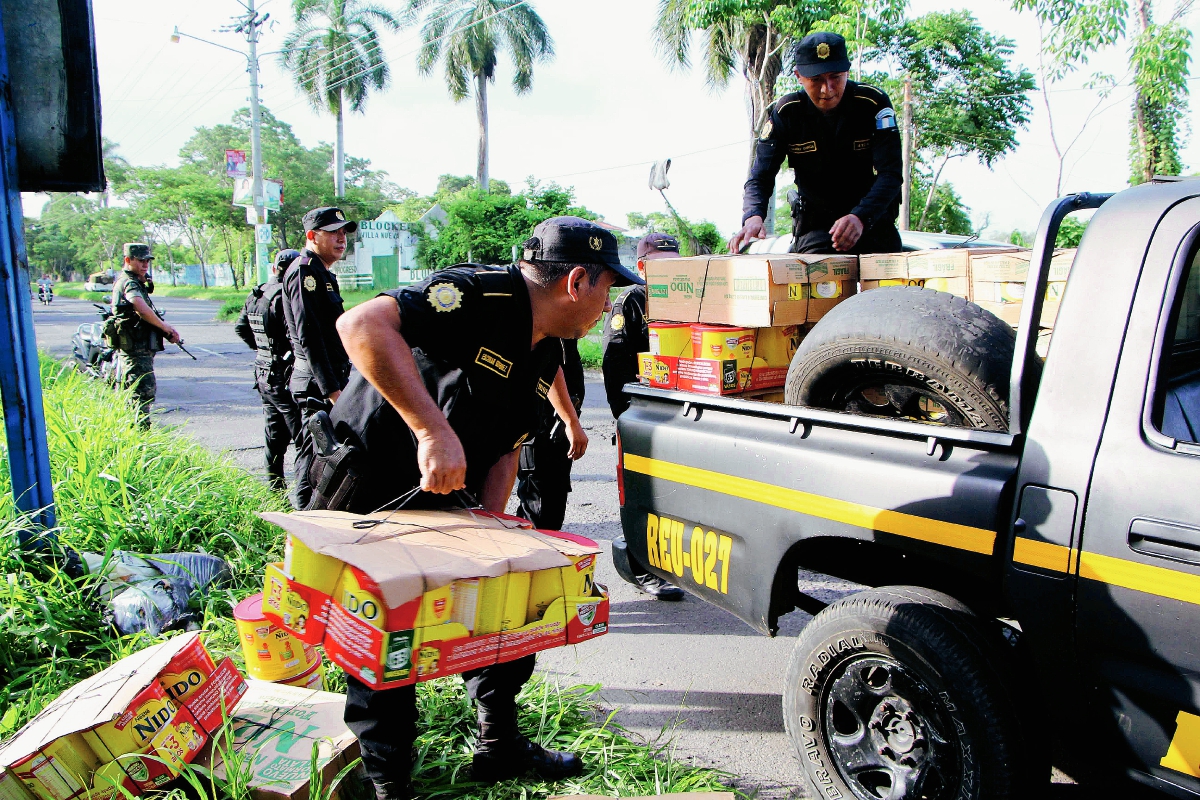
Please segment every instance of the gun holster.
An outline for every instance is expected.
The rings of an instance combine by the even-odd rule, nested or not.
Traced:
[[[358,471],[359,449],[351,444],[338,442],[330,417],[326,411],[321,410],[311,416],[306,423],[307,431],[313,441],[314,457],[309,475],[310,482],[313,487],[313,495],[306,510],[346,510],[352,501],[361,475]]]

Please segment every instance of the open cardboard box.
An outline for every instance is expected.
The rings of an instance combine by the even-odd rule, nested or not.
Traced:
[[[211,736],[221,729],[225,716],[236,707],[247,689],[247,683],[229,659],[213,665],[195,633],[187,633],[133,654],[65,691],[0,747],[0,785],[7,800],[70,800],[85,797],[100,800],[157,789],[177,776],[183,765],[194,760]]]
[[[341,770],[359,756],[359,743],[343,722],[345,695],[249,679],[249,689],[231,720],[228,738],[221,735],[198,761],[211,767],[219,779],[227,778],[228,766],[221,757],[231,746],[242,760],[240,768],[246,771],[253,800],[308,800],[313,749],[317,746],[317,765],[321,772],[323,785],[328,787]]]
[[[647,272],[648,318],[657,321],[694,322],[740,326],[755,328],[794,325],[817,321],[834,305],[855,292],[858,278],[858,257],[837,255],[781,254],[708,256],[676,259],[657,259],[645,262]]]
[[[601,550],[593,541],[567,533],[536,531],[523,519],[474,510],[446,511],[399,511],[361,515],[330,511],[262,514],[264,518],[289,532],[291,561],[269,567],[265,578],[263,611],[268,620],[284,629],[312,640],[313,618],[320,617],[326,656],[371,687],[390,688],[519,658],[536,651],[581,642],[608,631],[608,597],[594,582],[595,557]]]

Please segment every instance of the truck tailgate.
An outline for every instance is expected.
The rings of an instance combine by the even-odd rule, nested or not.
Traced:
[[[644,566],[708,601],[726,609],[766,634],[772,632],[772,588],[779,565],[797,543],[828,537],[876,542],[901,554],[920,554],[966,576],[999,580],[991,555],[999,551],[997,531],[1007,526],[1018,455],[1011,435],[946,428],[741,400],[629,387],[634,403],[619,419],[623,464],[624,498],[622,522],[630,553]]]

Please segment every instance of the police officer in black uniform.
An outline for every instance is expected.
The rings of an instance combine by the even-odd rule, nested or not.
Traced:
[[[585,378],[576,339],[563,339],[563,372],[571,402],[570,415],[561,418],[548,401],[541,403],[538,426],[533,439],[524,443],[520,451],[516,494],[519,501],[517,515],[532,522],[535,528],[560,531],[564,521],[568,495],[571,491],[570,475],[573,462],[585,454],[589,440],[579,421],[585,393]]]
[[[255,362],[255,384],[263,404],[266,470],[271,488],[285,490],[284,460],[289,443],[295,443],[298,453],[301,443],[301,415],[288,387],[293,365],[292,350],[283,309],[282,278],[291,263],[302,255],[296,249],[284,249],[275,256],[270,280],[252,289],[235,326],[235,332],[252,349],[257,351]]]
[[[621,390],[625,384],[638,381],[638,353],[649,351],[649,332],[646,314],[646,289],[644,285],[634,285],[621,294],[613,304],[613,309],[606,319],[602,337],[603,358],[602,369],[608,403],[614,418],[618,418],[630,406],[630,398]],[[661,600],[682,600],[685,594],[683,590],[647,572],[632,559],[628,559],[629,565],[628,575],[618,562],[618,574],[629,583],[645,593]],[[678,239],[665,233],[650,233],[639,241],[637,251],[640,272],[644,261],[662,258],[676,258],[680,256]],[[624,540],[622,536],[615,546],[623,545]]]
[[[878,89],[848,80],[849,62],[844,37],[824,31],[806,36],[794,49],[795,73],[804,90],[781,97],[770,109],[769,117],[760,132],[754,162],[744,195],[743,226],[730,241],[730,252],[736,253],[748,241],[765,236],[763,221],[774,195],[774,180],[786,155],[794,172],[800,200],[793,207],[793,252],[823,253],[838,252],[850,253],[897,252],[902,246],[896,226],[903,175],[901,141],[892,104],[887,95]]]
[[[301,440],[295,463],[296,472],[292,503],[298,509],[307,508],[312,492],[309,475],[313,457],[313,444],[305,424],[311,415],[331,407],[346,384],[350,370],[350,362],[334,325],[344,310],[338,282],[329,268],[345,255],[348,234],[357,232],[358,223],[347,220],[342,210],[334,207],[323,207],[308,211],[303,219],[307,243],[305,251],[290,265],[283,278],[284,314],[295,360],[289,387],[302,416]]]
[[[330,493],[345,498],[343,509],[364,514],[393,505],[418,486],[424,491],[404,507],[455,507],[458,501],[448,496],[464,488],[488,510],[502,512],[516,477],[518,448],[536,430],[541,401],[549,399],[560,415],[567,415],[571,402],[562,371],[563,339],[580,339],[609,308],[608,288],[642,281],[619,264],[616,238],[593,223],[574,217],[557,217],[540,224],[526,243],[521,264],[498,270],[467,264],[440,271],[418,285],[390,291],[345,313],[337,326],[355,367],[345,390],[330,414],[337,440],[356,449],[356,466],[345,473],[354,488],[329,487]],[[473,760],[473,779],[489,783],[534,771],[551,781],[578,774],[583,765],[575,755],[543,749],[522,735],[516,727],[516,694],[533,672],[535,657],[530,657],[464,673],[468,693],[476,701],[480,728]],[[349,675],[345,719],[360,741],[364,765],[381,800],[409,797],[410,757],[417,717],[414,685],[375,692]]]

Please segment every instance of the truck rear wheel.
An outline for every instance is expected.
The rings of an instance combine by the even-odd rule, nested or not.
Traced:
[[[1000,319],[976,305],[954,295],[913,287],[886,287],[853,296],[830,311],[805,338],[791,361],[784,393],[789,404],[995,431],[1008,430],[1008,387],[1015,344],[1015,331]]]
[[[1028,797],[1032,782],[1018,717],[995,663],[999,663],[976,617],[963,605],[943,594],[918,587],[890,587],[858,593],[830,605],[810,622],[798,639],[790,661],[784,695],[784,724],[798,755],[811,795],[820,798],[967,800]]]

